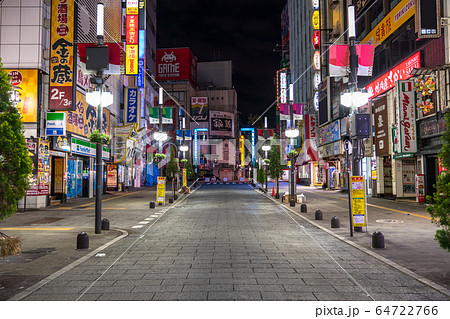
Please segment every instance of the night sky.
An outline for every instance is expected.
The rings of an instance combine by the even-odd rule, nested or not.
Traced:
[[[287,0],[239,0],[233,1],[221,0],[217,1],[205,0],[159,0],[157,15],[157,48],[182,47],[190,47],[199,62],[205,62],[219,60],[233,60],[233,81],[238,97],[238,110],[241,114],[241,123],[246,124],[250,113],[259,115],[276,100],[276,88],[274,84],[275,72],[279,68],[280,58],[280,52],[273,52],[277,44],[281,44],[281,12]],[[269,119],[269,126],[273,127],[275,123],[275,106],[266,114]]]

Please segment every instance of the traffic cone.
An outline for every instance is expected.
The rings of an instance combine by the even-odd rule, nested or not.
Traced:
[[[273,185],[272,197],[273,196],[274,198],[275,194],[275,190]]]

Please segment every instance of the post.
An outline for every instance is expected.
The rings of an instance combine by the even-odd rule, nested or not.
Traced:
[[[294,172],[295,158],[293,155],[291,158],[290,179],[290,206],[295,206],[295,198],[294,200],[295,194],[295,179],[294,181],[295,176]],[[293,111],[293,100],[291,100],[290,107],[290,123],[291,129],[295,129],[295,125]],[[294,145],[293,138],[291,138],[291,142],[292,150]],[[291,84],[291,92],[293,86]]]
[[[163,89],[161,86],[159,89],[159,132],[161,133],[163,130],[162,116],[163,104]],[[162,153],[162,140],[159,140],[159,152]]]
[[[344,142],[344,148],[346,152],[347,168],[347,174],[348,188],[348,192],[349,212],[349,216],[350,232],[350,236],[353,237],[353,225],[351,207],[351,186],[350,173],[349,166],[350,162],[349,155],[349,142],[350,141],[346,140]]]
[[[96,192],[95,215],[95,234],[101,234],[101,224],[102,204],[103,182],[103,172],[102,149],[102,142],[98,142],[96,146]],[[102,133],[102,104],[103,78],[103,71],[98,71],[96,77],[102,79],[97,86],[97,88],[100,92],[100,102],[97,108],[97,128],[100,134]],[[103,43],[103,11],[104,7],[102,3],[98,3],[97,8],[97,45],[102,47]]]

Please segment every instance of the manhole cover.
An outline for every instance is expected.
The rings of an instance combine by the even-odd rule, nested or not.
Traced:
[[[62,220],[63,218],[46,217],[44,218],[27,223],[28,224],[32,225],[33,224],[47,224],[56,222]]]
[[[381,220],[376,220],[376,222],[381,223],[401,223],[405,222],[401,220],[385,219],[379,219]]]

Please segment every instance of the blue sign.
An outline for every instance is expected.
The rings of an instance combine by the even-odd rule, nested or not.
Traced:
[[[140,108],[139,107],[139,89],[137,88],[133,88],[127,87],[125,93],[125,115],[124,120],[126,125],[127,124],[135,123],[139,124],[139,117],[140,119],[139,112]]]
[[[146,38],[145,40],[146,35],[145,34],[145,30],[139,30],[139,38],[138,55],[139,59],[145,59],[145,50]]]
[[[138,69],[137,82],[136,82],[138,87],[144,87],[145,83],[145,64],[144,59],[139,59],[138,64]]]

